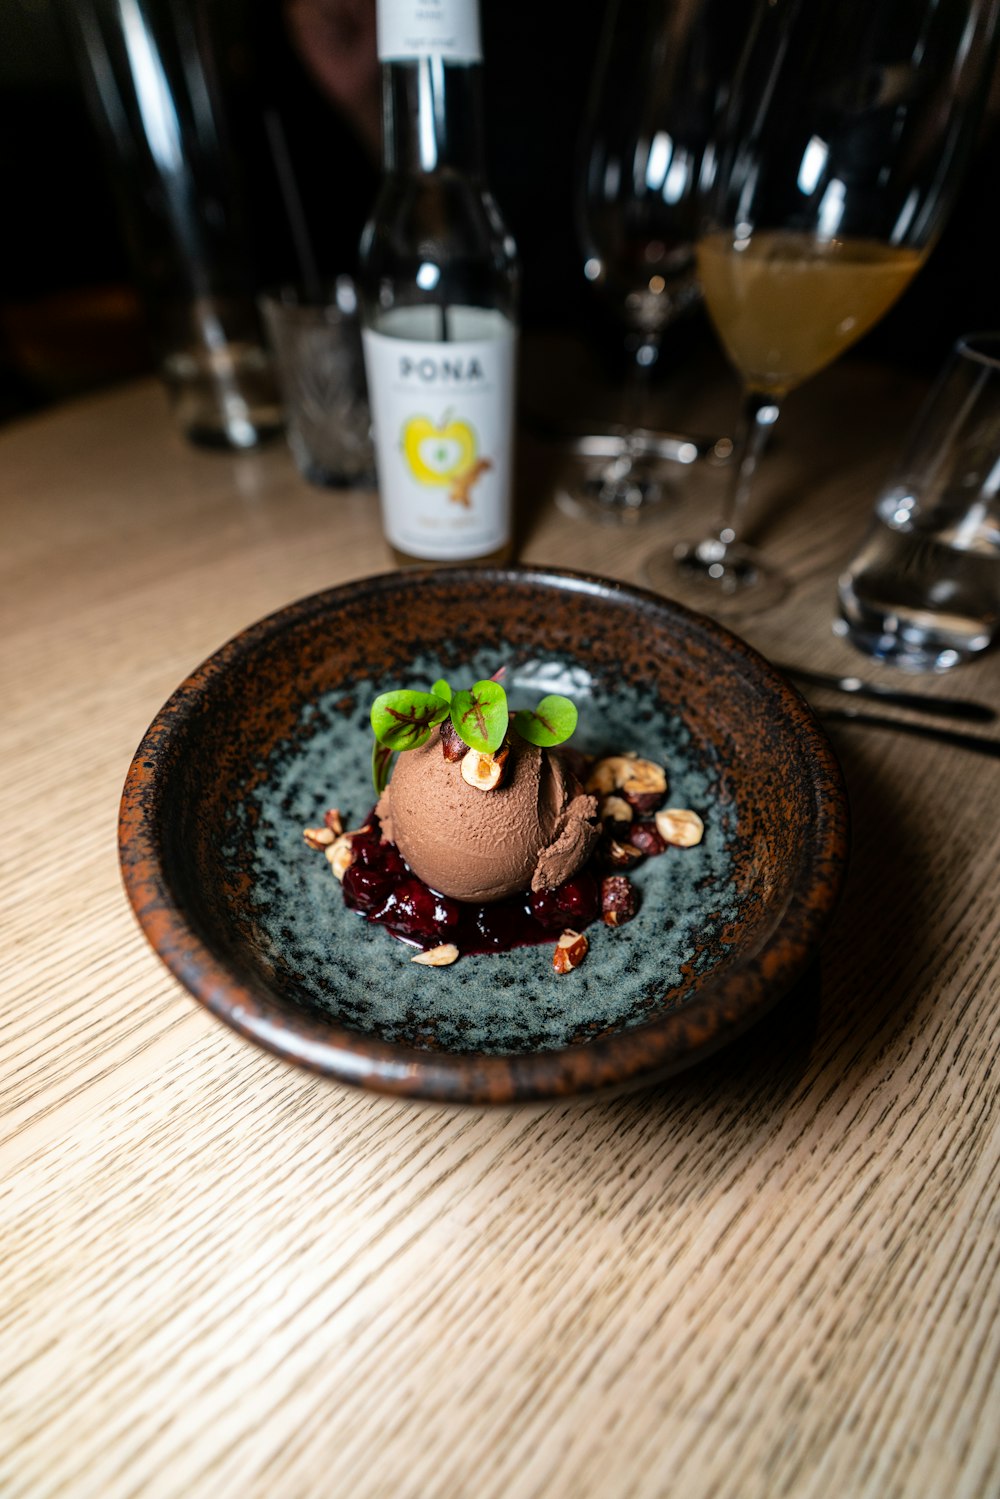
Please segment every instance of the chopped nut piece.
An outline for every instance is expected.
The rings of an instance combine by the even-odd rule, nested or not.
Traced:
[[[620,788],[624,797],[640,815],[649,814],[661,806],[667,791],[667,778],[664,768],[648,759],[625,757],[630,769]]]
[[[637,820],[631,826],[628,837],[630,844],[639,850],[643,855],[651,857],[662,854],[666,846],[656,827],[654,822]]]
[[[662,804],[667,790],[667,778],[663,768],[653,762],[634,755],[605,757],[595,764],[587,780],[586,790],[604,796],[619,794],[633,809],[641,814],[649,813]]]
[[[468,784],[482,791],[487,791],[495,788],[501,783],[509,750],[504,746],[493,755],[485,754],[473,749],[467,750],[461,762],[461,776]]]
[[[564,974],[579,966],[589,950],[589,943],[586,935],[568,929],[559,936],[553,954],[553,965],[557,973]]]
[[[678,847],[691,847],[701,842],[704,831],[703,821],[697,813],[686,809],[670,808],[657,813],[655,817],[655,823],[657,831],[666,843]]]
[[[630,868],[637,864],[643,856],[641,849],[629,842],[623,843],[615,839],[610,839],[604,847],[603,852],[605,861],[615,868]]]
[[[334,832],[327,826],[314,828],[308,827],[303,829],[303,836],[306,843],[310,848],[318,850],[327,847],[333,843],[335,836]]]
[[[335,836],[339,836],[344,831],[340,811],[336,808],[332,808],[327,811],[324,816],[324,821],[326,828],[332,831]]]
[[[609,926],[620,926],[633,919],[637,910],[637,900],[634,888],[625,875],[611,875],[603,878],[601,888],[601,899],[603,922]]]
[[[457,762],[463,759],[467,753],[469,748],[458,734],[450,720],[446,719],[440,726],[439,731],[442,749],[445,759],[452,762]]]
[[[455,962],[459,956],[459,950],[454,944],[446,943],[418,953],[411,958],[412,962],[427,966],[447,966]]]
[[[607,823],[627,825],[633,821],[633,810],[629,803],[622,797],[615,794],[609,794],[602,798],[599,808],[599,815],[602,822]]]
[[[352,845],[353,833],[341,833],[325,851],[327,859],[338,881],[342,881],[347,870],[353,862],[354,857]]]
[[[602,758],[593,765],[584,788],[589,792],[602,796],[611,795],[619,789],[627,773],[627,763],[622,756]]]
[[[667,783],[666,773],[663,767],[647,759],[626,757],[626,761],[631,769],[621,787],[626,793],[665,792]]]

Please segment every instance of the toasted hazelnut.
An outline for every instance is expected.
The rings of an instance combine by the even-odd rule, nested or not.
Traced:
[[[342,881],[347,870],[353,862],[352,833],[342,833],[325,849],[326,857],[338,881]]]
[[[469,748],[457,733],[450,719],[446,719],[440,726],[439,733],[442,749],[445,759],[451,762],[461,761],[465,756]]]
[[[631,754],[600,759],[592,769],[586,784],[586,789],[601,796],[617,794],[641,815],[650,813],[661,805],[667,790],[667,780],[665,770],[654,762]]]
[[[336,834],[329,828],[325,827],[308,827],[303,829],[304,842],[311,848],[317,850],[327,847],[333,843]]]
[[[647,759],[626,757],[629,770],[621,786],[622,795],[640,816],[649,814],[661,806],[667,791],[667,777],[663,767]]]
[[[688,809],[669,808],[657,813],[655,817],[656,830],[667,844],[679,847],[691,847],[701,842],[704,832],[704,823],[698,814]]]
[[[637,864],[643,856],[641,850],[629,842],[622,842],[612,838],[603,847],[603,855],[606,862],[615,868],[630,868]]]
[[[636,820],[630,828],[628,838],[630,843],[644,855],[650,857],[662,854],[666,846],[653,821]]]
[[[607,926],[620,926],[633,919],[637,910],[637,900],[634,887],[625,875],[611,875],[603,878],[601,886],[601,902],[603,921]]]
[[[447,966],[455,962],[459,956],[459,950],[454,944],[446,943],[416,954],[411,958],[411,962],[427,966]]]
[[[335,836],[339,836],[344,830],[340,812],[338,808],[331,808],[324,815],[324,824]]]
[[[633,821],[633,809],[624,798],[615,794],[610,794],[602,797],[599,807],[599,816],[602,823],[627,825]]]
[[[553,954],[553,966],[558,974],[564,974],[579,966],[583,961],[589,949],[589,943],[585,934],[566,929],[558,939]]]
[[[585,784],[586,791],[602,796],[608,796],[618,791],[627,773],[625,756],[600,758],[592,767]]]
[[[461,760],[461,774],[466,783],[482,791],[487,791],[495,788],[501,783],[509,750],[504,746],[495,755],[484,754],[474,749],[468,749]]]

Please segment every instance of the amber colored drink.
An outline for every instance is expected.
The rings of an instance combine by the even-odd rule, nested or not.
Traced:
[[[760,231],[741,242],[731,230],[707,235],[697,246],[698,270],[709,312],[727,352],[751,390],[781,395],[835,359],[879,320],[905,288],[922,262],[923,252],[873,241],[847,238],[818,241],[811,235],[788,231]]]

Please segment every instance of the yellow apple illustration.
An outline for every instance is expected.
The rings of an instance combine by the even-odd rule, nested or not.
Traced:
[[[404,425],[401,444],[405,460],[414,478],[421,484],[431,486],[449,486],[457,477],[474,467],[477,447],[474,431],[467,422],[452,418],[447,414],[437,426],[426,416],[413,416]]]

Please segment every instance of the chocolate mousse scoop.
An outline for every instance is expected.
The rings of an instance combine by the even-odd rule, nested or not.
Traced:
[[[521,890],[554,888],[572,877],[589,856],[599,838],[596,798],[585,793],[559,749],[541,749],[512,734],[502,784],[484,791],[464,781],[459,763],[446,758],[436,733],[423,746],[398,756],[390,783],[376,806],[385,839],[394,843],[414,873],[431,888],[457,900],[483,903],[502,899]]]

